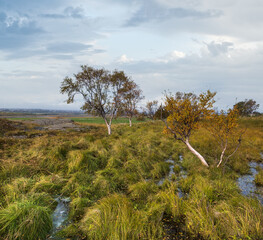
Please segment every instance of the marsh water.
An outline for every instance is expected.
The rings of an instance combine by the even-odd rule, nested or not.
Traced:
[[[179,166],[180,171],[179,172],[179,176],[177,177],[177,181],[178,181],[182,178],[186,178],[187,174],[185,170],[183,169],[182,164],[183,159],[182,155],[179,155],[179,162],[177,163],[175,163],[175,161],[171,159],[166,160],[165,162],[169,163],[170,166],[169,167],[170,169],[168,175],[160,180],[157,184],[159,186],[161,186],[165,180],[166,179],[168,179],[170,181],[172,180],[172,176],[175,175],[174,168],[175,166]],[[178,193],[180,198],[182,198],[184,195],[180,188],[178,186]]]
[[[56,240],[62,240],[65,239],[57,236],[56,237],[56,233],[62,229],[65,225],[68,218],[69,210],[69,206],[70,198],[64,198],[58,197],[54,200],[58,203],[52,217],[53,223],[53,229],[51,235],[48,239],[49,240],[51,239]]]
[[[240,189],[242,195],[247,196],[256,197],[263,205],[263,187],[256,186],[255,182],[254,182],[256,174],[258,173],[257,169],[258,167],[263,169],[263,163],[251,162],[249,164],[250,168],[250,172],[251,174],[244,175],[238,178],[237,182]]]

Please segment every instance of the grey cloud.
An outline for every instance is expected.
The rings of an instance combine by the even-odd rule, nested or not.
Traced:
[[[188,55],[184,58],[179,59],[175,61],[161,62],[155,60],[143,61],[135,61],[119,64],[115,62],[109,67],[121,69],[125,71],[128,75],[132,75],[134,80],[139,84],[147,97],[153,99],[160,95],[163,91],[168,89],[174,92],[180,91],[189,92],[187,91],[201,92],[210,89],[217,92],[220,99],[219,104],[221,108],[234,104],[236,96],[240,100],[247,98],[253,98],[259,103],[263,101],[262,93],[263,89],[261,84],[263,71],[262,66],[263,55],[258,50],[242,51],[234,48],[233,53],[231,58],[227,58],[225,55],[220,53],[227,51],[227,47],[232,47],[231,43],[219,44],[218,49],[213,51],[219,53],[217,56],[205,55],[201,57],[197,55]]]
[[[213,41],[209,43],[205,43],[206,46],[210,53],[211,54],[214,56],[217,56],[221,54],[222,53],[226,53],[235,45],[231,42],[225,42],[217,43]]]
[[[24,11],[22,10],[30,11],[33,9],[41,9],[45,8],[47,9],[51,9],[55,7],[59,6],[64,3],[65,5],[65,0],[47,0],[41,1],[23,0],[24,1],[18,0],[11,0],[13,1],[7,0],[1,0],[0,3],[0,9],[10,10],[11,9],[17,11]]]
[[[7,16],[7,14],[1,11],[0,16],[0,49],[16,49],[25,46],[27,42],[31,40],[33,35],[37,35],[44,32],[44,30],[37,26],[36,22],[32,20],[29,19],[28,16],[24,15],[20,15],[16,17],[11,17]]]
[[[66,15],[62,14],[48,13],[46,14],[42,14],[39,16],[45,18],[58,19],[63,19],[67,17]]]
[[[21,50],[16,50],[16,51],[9,54],[5,57],[5,60],[10,60],[17,59],[28,58],[39,55],[39,56],[45,53],[43,50],[40,50],[25,49]]]
[[[36,22],[29,19],[27,15],[21,15],[17,17],[9,17],[5,12],[1,12],[0,15],[0,33],[3,34],[7,33],[18,34],[23,34],[27,35],[41,32],[43,31],[41,28],[37,27]]]
[[[74,42],[57,42],[55,43],[50,44],[47,46],[47,50],[50,52],[63,53],[69,53],[78,52],[90,49],[92,48],[92,45],[90,45]]]
[[[67,7],[64,11],[64,13],[68,16],[72,17],[73,18],[83,18],[84,16],[84,10],[82,8],[78,7]]]
[[[56,13],[50,13],[42,14],[39,16],[46,18],[61,19],[70,18],[81,19],[85,17],[84,13],[84,9],[80,7],[73,7],[71,6],[64,9],[63,13],[58,14]]]
[[[199,19],[214,18],[221,16],[223,14],[222,11],[218,10],[208,10],[202,11],[196,10],[192,8],[167,8],[153,1],[148,1],[150,2],[144,2],[140,8],[134,14],[125,24],[125,26],[136,26],[146,22],[157,21],[165,21],[171,19],[176,18],[180,19],[185,18]]]

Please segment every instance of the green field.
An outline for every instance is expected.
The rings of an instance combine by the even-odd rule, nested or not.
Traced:
[[[74,117],[72,118],[64,117],[62,118],[67,118],[72,120],[75,122],[89,124],[105,124],[105,122],[103,118],[99,117]],[[42,118],[36,117],[16,117],[12,118],[7,118],[8,120],[15,121],[32,121],[38,119],[45,119],[43,116]],[[112,120],[112,124],[129,124],[129,122],[128,118],[121,117],[121,118],[114,119]],[[139,121],[135,118],[132,118],[132,123],[139,123],[144,122],[150,120],[148,119],[144,119],[146,120]]]
[[[103,118],[99,117],[78,117],[74,118],[71,118],[71,120],[76,121],[74,122],[93,124],[105,124],[105,122]],[[124,117],[120,118],[114,119],[112,121],[112,124],[119,124],[124,123],[128,124],[129,122],[128,118],[123,118]],[[136,120],[136,118],[133,118],[132,121],[132,123],[137,123],[146,121],[147,120],[141,121]]]

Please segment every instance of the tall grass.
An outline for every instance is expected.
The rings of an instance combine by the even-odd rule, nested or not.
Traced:
[[[162,239],[168,235],[163,218],[169,217],[171,227],[180,228],[180,231],[190,233],[193,239],[263,239],[262,227],[262,208],[256,201],[242,197],[236,183],[237,177],[241,174],[247,173],[249,169],[248,161],[260,161],[260,152],[262,148],[263,131],[256,123],[251,123],[244,135],[243,141],[238,153],[233,156],[227,163],[220,168],[215,168],[220,148],[216,142],[212,140],[206,130],[202,128],[192,136],[191,142],[196,149],[205,156],[211,166],[209,169],[202,167],[199,161],[182,143],[175,141],[172,137],[161,134],[164,125],[161,121],[136,124],[132,128],[127,125],[113,125],[113,135],[107,136],[104,127],[94,126],[89,127],[87,132],[73,132],[45,131],[41,137],[10,141],[1,148],[0,156],[1,160],[0,177],[2,184],[0,188],[0,234],[3,239],[28,239],[46,239],[50,228],[50,215],[55,206],[53,202],[55,195],[62,195],[71,197],[69,219],[71,224],[60,233],[64,237],[80,239]],[[176,174],[171,181],[167,180],[159,187],[157,182],[168,174],[170,165],[164,161],[172,158],[176,164]],[[180,168],[187,170],[187,177],[178,181]],[[184,198],[180,198],[178,192],[179,187],[184,194]],[[183,162],[179,162],[179,155],[183,155]],[[44,227],[43,218],[48,223]],[[34,232],[37,236],[32,238]],[[34,223],[29,222],[34,218]],[[242,122],[241,128],[245,127]]]
[[[130,239],[132,240],[139,239],[143,231],[143,217],[139,212],[134,209],[130,201],[123,195],[115,194],[103,199],[97,204],[92,208],[88,209],[81,223],[81,229],[87,238],[97,240],[95,239],[123,240]]]
[[[17,202],[11,204],[6,208],[0,210],[0,232],[1,236],[5,239],[16,240],[21,240],[46,239],[52,228],[52,222],[51,218],[50,211],[47,207],[39,206],[29,201],[23,201]]]

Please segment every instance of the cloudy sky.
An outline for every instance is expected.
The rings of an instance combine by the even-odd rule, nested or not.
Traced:
[[[235,102],[251,98],[261,105],[260,111],[263,111],[263,0],[114,0],[41,0],[0,0],[0,108],[24,108],[79,109],[80,103],[68,105],[65,102],[66,96],[59,93],[60,85],[65,76],[70,76],[80,70],[80,65],[86,64],[95,67],[103,67],[110,70],[124,70],[141,88],[147,100],[162,99],[164,90],[201,93],[209,89],[217,92],[217,106],[221,108],[231,107]]]

